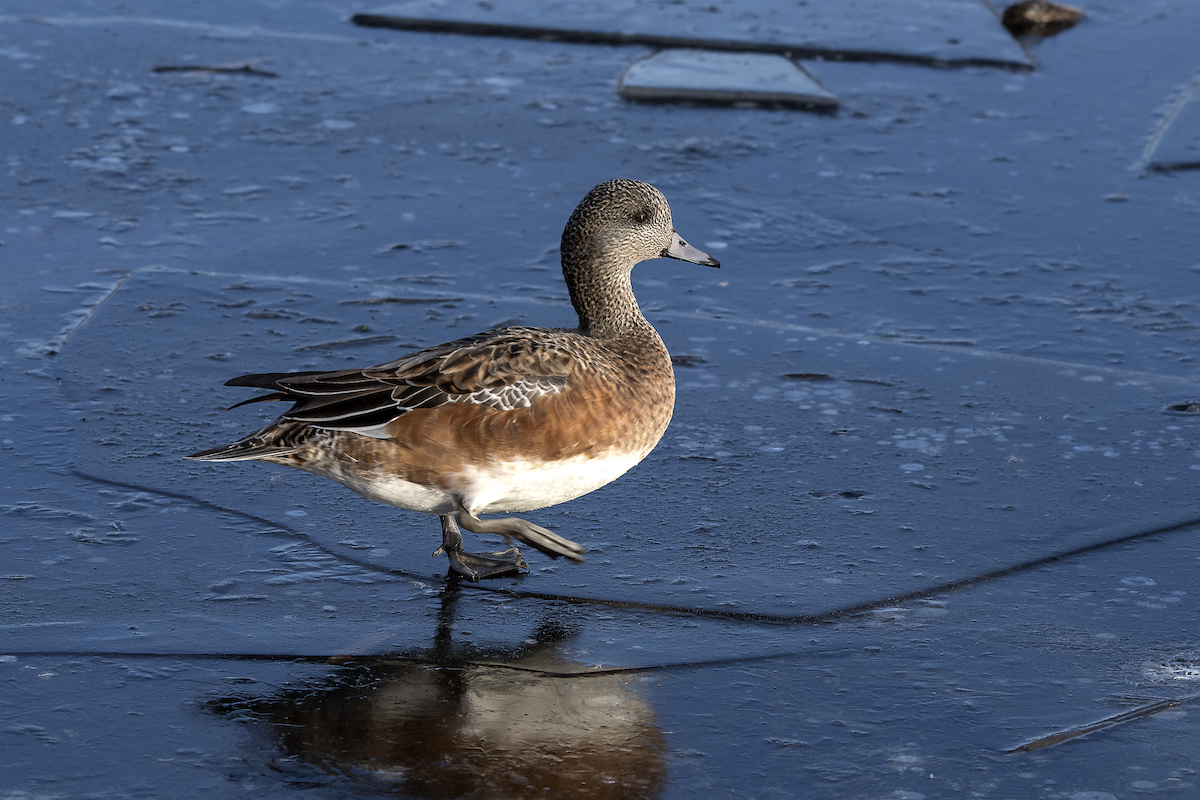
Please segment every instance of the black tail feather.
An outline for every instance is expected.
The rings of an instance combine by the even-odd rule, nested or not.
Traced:
[[[277,382],[281,379],[310,375],[321,373],[304,372],[282,373],[270,373],[248,374],[236,377],[225,382],[225,386],[240,386],[278,390],[282,389]]]
[[[239,402],[225,409],[226,411],[230,411],[242,406],[258,402],[275,401],[293,401],[296,399],[282,392],[276,392],[271,394],[256,396]]]

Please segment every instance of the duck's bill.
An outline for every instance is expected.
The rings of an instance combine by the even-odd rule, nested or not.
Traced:
[[[663,251],[662,256],[710,267],[719,268],[720,262],[702,251],[686,243],[677,233],[673,231],[671,245]]]

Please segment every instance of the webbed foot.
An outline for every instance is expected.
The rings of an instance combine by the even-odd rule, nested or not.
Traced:
[[[477,581],[483,578],[500,577],[516,574],[529,568],[517,548],[513,547],[501,552],[485,553],[472,553],[464,551],[462,537],[457,523],[453,515],[441,515],[443,534],[443,544],[433,553],[435,557],[446,554],[452,571],[472,581]]]
[[[472,581],[477,581],[483,578],[501,577],[516,574],[529,568],[517,548],[514,547],[502,552],[486,553],[473,553],[462,551],[445,551],[449,561],[450,568],[456,573]]]

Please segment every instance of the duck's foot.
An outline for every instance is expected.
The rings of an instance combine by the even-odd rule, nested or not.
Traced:
[[[521,570],[528,570],[527,565],[517,548],[514,547],[502,552],[488,553],[473,553],[462,551],[446,551],[450,567],[456,573],[472,581],[477,581],[483,578],[491,578],[519,574]]]
[[[514,538],[537,549],[553,558],[564,557],[576,563],[583,563],[585,550],[581,545],[566,539],[542,527],[518,518],[507,518],[482,520],[464,510],[457,513],[463,528],[475,533],[485,533],[500,534],[510,540]]]
[[[448,559],[450,568],[456,573],[472,581],[477,581],[483,578],[500,577],[516,574],[529,568],[517,548],[513,547],[501,552],[485,553],[472,553],[464,551],[461,533],[453,515],[442,515],[443,544],[432,554],[436,557],[445,554]]]

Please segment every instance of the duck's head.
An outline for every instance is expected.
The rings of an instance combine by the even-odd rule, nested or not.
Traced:
[[[573,212],[563,232],[560,249],[564,271],[594,269],[621,270],[627,275],[638,262],[654,258],[667,257],[713,267],[721,266],[717,260],[684,241],[674,229],[669,205],[661,192],[652,185],[637,180],[617,179],[597,185],[586,195]]]

